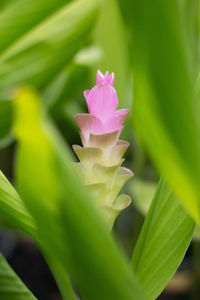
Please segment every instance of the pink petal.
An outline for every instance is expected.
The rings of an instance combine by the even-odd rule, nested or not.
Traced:
[[[96,133],[98,133],[102,131],[102,125],[101,121],[96,118],[95,116],[88,114],[81,113],[75,115],[74,118],[81,131],[80,135],[81,135],[82,142],[84,147],[86,147],[88,143],[89,137],[91,132]]]
[[[111,73],[110,76],[110,85],[114,86],[114,81],[115,77],[114,73]]]
[[[96,85],[98,85],[102,83],[105,83],[104,79],[104,75],[102,74],[100,70],[98,70],[97,73],[96,81]]]
[[[108,71],[107,70],[104,76],[105,83],[109,84],[110,78]]]
[[[115,89],[111,86],[106,84],[102,84],[94,87],[90,92],[86,94],[89,113],[95,116],[100,119],[103,123],[107,120],[111,118],[111,117],[115,112],[116,109],[118,105],[118,100],[117,95]]]
[[[106,84],[114,86],[114,73],[112,73],[109,75],[108,71],[107,71],[104,76],[100,71],[99,69],[97,72],[96,85],[103,84],[101,83],[106,83]]]
[[[116,111],[111,117],[111,118],[106,121],[106,128],[111,130],[112,131],[119,129],[127,117],[130,111],[128,110],[130,109],[123,109]]]
[[[85,113],[79,113],[74,116],[74,118],[81,131],[91,132],[96,133],[101,132],[99,131],[103,130],[103,126],[100,120],[93,115]]]
[[[117,120],[118,118],[118,121],[122,124],[125,120],[130,112],[130,110],[128,109],[121,109],[117,111],[116,110],[115,117]]]
[[[85,92],[84,90],[84,96],[86,100],[87,106],[88,104],[88,95],[89,97],[90,90],[86,90]]]

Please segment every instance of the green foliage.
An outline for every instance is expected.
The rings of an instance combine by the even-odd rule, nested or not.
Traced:
[[[48,248],[55,264],[58,260],[64,267],[70,271],[73,281],[79,289],[84,298],[91,299],[141,299],[146,299],[141,290],[138,282],[123,256],[110,236],[107,226],[97,206],[92,200],[90,195],[82,184],[80,179],[73,170],[69,158],[69,154],[59,136],[49,122],[43,117],[43,113],[40,110],[39,100],[36,95],[25,89],[19,92],[15,105],[16,118],[15,125],[19,146],[17,160],[17,180],[20,192],[26,204],[36,221],[38,228],[38,234]],[[37,180],[32,180],[32,178],[37,178]]]
[[[11,128],[12,130],[12,111],[11,102],[7,100],[0,100],[0,147],[2,147],[8,144],[9,144],[12,139]]]
[[[80,1],[76,1],[70,4],[67,4],[57,11],[55,11],[37,25],[31,26],[25,35],[21,33],[20,37],[15,40],[0,56],[0,61],[1,71],[0,75],[1,83],[1,87],[3,87],[24,82],[32,84],[40,88],[52,79],[54,75],[60,71],[78,49],[79,49],[81,41],[85,42],[85,34],[86,36],[93,23],[99,1],[85,0]],[[26,18],[30,17],[27,13]]]
[[[146,216],[146,215],[148,211],[156,189],[156,183],[152,181],[146,181],[136,178],[135,178],[133,182],[129,184],[130,190],[134,198],[134,200],[133,204],[142,215]]]
[[[200,87],[199,62],[199,0],[132,0],[78,0],[74,1],[58,0],[1,0],[0,8],[0,147],[6,147],[16,136],[17,140],[17,148],[15,172],[20,196],[0,171],[0,213],[15,226],[36,240],[54,275],[64,300],[76,300],[69,277],[83,299],[124,299],[154,299],[159,295],[175,272],[182,259],[191,239],[195,225],[194,220],[200,223],[200,191],[199,187],[200,169],[199,95]],[[134,124],[139,137],[150,155],[158,171],[163,173],[166,182],[160,180],[154,198],[152,197],[156,183],[137,179],[130,185],[131,191],[135,198],[135,206],[146,218],[134,251],[130,266],[114,240],[111,236],[99,206],[82,184],[82,178],[75,173],[71,163],[74,159],[61,135],[71,144],[76,138],[73,114],[84,110],[82,91],[91,86],[90,75],[93,83],[96,69],[114,71],[116,76],[116,87],[121,107],[132,107],[132,123],[126,126],[131,139]],[[23,285],[0,255],[0,299],[35,299]],[[147,157],[138,147],[138,154],[133,147],[129,154],[129,166],[136,157]],[[26,85],[35,87],[42,96],[41,100],[31,89],[17,87]],[[132,100],[132,77],[133,81],[134,102]],[[141,175],[145,167],[142,161]],[[59,129],[54,126],[52,118]]]
[[[1,214],[2,214],[13,224],[28,234],[32,236],[36,236],[35,230],[36,232],[34,221],[28,212],[19,196],[15,190],[0,170],[0,208]]]
[[[11,5],[6,6],[2,11],[0,15],[0,38],[3,42],[0,47],[0,90],[6,93],[15,85],[24,83],[32,85],[43,90],[49,82],[66,66],[80,47],[86,44],[89,38],[86,39],[94,24],[95,18],[97,14],[97,9],[99,5],[99,1],[87,0],[79,0],[69,4],[65,0],[54,1],[50,0],[40,1],[36,0],[30,2],[26,0],[17,0]],[[11,128],[12,116],[4,107],[0,101],[0,113],[3,118],[1,122],[6,118],[2,126],[0,125],[0,139],[10,133]]]
[[[133,253],[132,262],[132,266],[141,282],[144,289],[150,300],[156,299],[173,275],[183,258],[189,244],[191,240],[195,225],[195,223],[182,206],[181,203],[169,189],[164,181],[161,179],[160,181],[152,203],[147,215],[145,222]]]
[[[59,0],[57,1],[49,0],[45,0],[41,1],[37,0],[32,1],[31,3],[25,0],[17,0],[13,2],[8,1],[7,5],[1,10],[0,17],[1,28],[0,33],[1,44],[0,47],[0,52],[2,52],[15,42],[15,40],[19,38],[24,35],[39,23],[43,22],[46,19],[53,13],[60,8],[70,1]]]
[[[68,277],[68,275],[65,269],[57,263],[55,266],[48,252],[48,250],[43,243],[39,239],[35,222],[32,217],[27,210],[23,202],[15,190],[3,174],[4,173],[0,172],[0,211],[3,215],[9,222],[17,227],[27,234],[34,238],[39,245],[41,249],[45,254],[45,256],[59,286],[64,300],[71,299],[75,299],[73,293]]]
[[[193,104],[194,97],[193,86],[194,83],[191,60],[187,52],[185,30],[181,27],[182,21],[182,15],[177,1],[162,1],[156,0],[152,2],[135,0],[130,7],[124,6],[131,30],[132,38],[132,53],[134,77],[134,90],[135,94],[134,117],[134,123],[138,133],[148,150],[158,169],[162,171],[168,183],[177,194],[196,221],[200,222],[200,208],[199,204],[200,194],[199,186],[200,170],[200,140],[199,129],[197,125],[195,108]],[[123,4],[126,5],[127,1]]]
[[[2,300],[36,300],[36,299],[33,295],[25,286],[14,272],[7,263],[1,253],[0,255],[0,295]]]
[[[71,300],[75,299],[70,282],[69,281],[68,275],[65,269],[58,262],[55,266],[53,260],[53,263],[48,250],[45,245],[41,241],[37,233],[37,229],[34,221],[32,217],[27,210],[23,202],[13,187],[5,177],[1,171],[0,173],[0,211],[3,215],[9,222],[17,227],[27,234],[34,238],[39,245],[41,249],[45,254],[46,259],[54,275],[62,294],[64,300],[70,299]]]
[[[117,1],[113,0],[108,1],[104,0],[101,7],[98,23],[94,32],[94,43],[99,46],[102,52],[102,56],[100,61],[97,66],[95,64],[94,68],[93,77],[95,77],[97,68],[104,72],[107,70],[109,70],[115,73],[115,83],[116,89],[118,93],[119,99],[119,106],[122,108],[131,106],[131,98],[130,91],[131,87],[130,68],[128,52],[128,49],[125,37],[125,27],[122,20],[121,13]]]

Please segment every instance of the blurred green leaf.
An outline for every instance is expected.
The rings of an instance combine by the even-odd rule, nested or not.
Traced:
[[[70,271],[74,283],[81,295],[85,299],[146,299],[141,290],[139,283],[111,237],[105,221],[97,204],[90,198],[90,194],[82,184],[82,182],[73,169],[71,163],[71,156],[69,152],[55,129],[45,117],[44,113],[40,112],[39,100],[35,94],[23,88],[19,93],[17,98],[14,102],[16,115],[16,135],[18,139],[17,172],[17,180],[21,194],[24,200],[35,219],[38,227],[38,236],[43,240],[55,261],[59,261],[62,266]]]
[[[200,136],[195,113],[193,86],[194,82],[191,59],[188,55],[185,32],[181,26],[182,22],[182,16],[178,1],[170,0],[139,1],[134,0],[129,7],[126,0],[120,2],[128,18],[132,36],[132,54],[134,75],[135,99],[134,113],[133,117],[136,129],[141,139],[142,139],[158,169],[162,171],[169,185],[183,202],[192,216],[200,223],[200,190],[199,186],[200,170]]]
[[[63,96],[66,101],[67,99],[68,98],[64,95],[63,90],[65,90],[66,85],[68,80],[68,73],[66,68],[63,68],[65,69],[61,71],[59,75],[58,73],[55,78],[51,81],[49,85],[47,85],[43,92],[43,98],[45,106],[50,109],[59,103],[61,98],[63,101]]]
[[[200,227],[197,225],[194,230],[193,236],[193,240],[196,241],[200,241]]]
[[[58,128],[67,141],[72,144],[79,138],[78,132],[76,133],[74,132],[77,127],[77,125],[74,120],[74,115],[79,112],[86,107],[85,100],[80,101],[80,99],[83,99],[83,90],[85,90],[88,84],[89,76],[89,67],[81,64],[76,64],[76,62],[72,62],[71,65],[64,69],[55,79],[44,91],[42,97],[51,117],[52,117]],[[73,59],[76,61],[76,58]]]
[[[34,221],[28,212],[19,196],[15,190],[0,170],[0,211],[6,218],[8,220],[13,224],[27,233],[31,236],[36,236],[36,230],[35,226]]]
[[[131,98],[132,90],[130,74],[131,68],[130,68],[128,52],[127,43],[125,37],[125,27],[122,18],[118,3],[114,0],[106,1],[108,0],[103,0],[100,12],[99,20],[96,27],[94,31],[94,43],[99,46],[102,51],[102,57],[98,65],[94,65],[93,79],[96,75],[97,68],[101,70],[102,73],[107,71],[115,73],[115,86],[118,93],[119,99],[119,103],[120,107],[131,107]]]
[[[53,78],[56,73],[58,73],[80,47],[86,42],[86,38],[94,23],[100,1],[88,0],[78,0],[64,6],[59,10],[53,13],[47,18],[36,26],[30,28],[27,34],[23,35],[7,48],[0,56],[0,87],[3,88],[8,85],[20,84],[25,82],[41,88]],[[29,16],[27,13],[27,19]]]
[[[44,1],[36,0],[31,1],[27,0],[17,0],[13,1],[4,1],[3,9],[1,6],[0,17],[0,38],[1,42],[0,47],[0,53],[10,46],[12,44],[23,35],[24,35],[30,30],[38,24],[42,22],[49,17],[52,13],[55,13],[58,9],[67,4],[68,0],[56,0],[58,1],[50,0],[42,0]],[[2,0],[1,0],[1,4],[3,5]]]
[[[199,56],[200,54],[199,49],[200,51],[199,44],[199,0],[178,0],[182,11],[182,28],[185,29],[186,40],[185,44],[188,50],[188,55],[190,56],[191,62],[193,65],[194,77],[198,73],[199,69]]]
[[[134,178],[133,182],[130,183],[129,186],[130,191],[133,196],[133,204],[142,215],[145,216],[148,211],[156,189],[156,183],[152,181],[146,181],[136,178]]]
[[[41,249],[46,255],[46,259],[54,275],[62,294],[64,300],[74,300],[76,296],[73,296],[73,291],[68,278],[68,275],[65,269],[58,263],[55,265],[52,261],[51,257],[49,254],[48,248],[46,249],[45,243],[42,243],[38,236],[36,226],[34,220],[29,213],[25,207],[23,202],[13,187],[6,178],[0,170],[0,213],[12,224],[13,224],[27,234],[34,238],[39,245]],[[0,295],[1,298],[1,292]]]
[[[22,282],[12,269],[8,264],[2,255],[1,253],[0,256],[0,298],[3,300],[36,300],[35,296],[34,296]]]
[[[47,107],[51,112],[53,114],[63,109],[67,102],[73,101],[75,97],[79,97],[83,96],[83,92],[82,92],[85,81],[85,79],[88,79],[89,68],[83,65],[77,64],[73,62],[70,66],[61,71],[61,73],[47,86],[43,92],[43,100]]]
[[[2,91],[10,92],[11,86],[26,83],[36,86],[43,89],[59,74],[79,49],[89,41],[89,34],[92,29],[95,22],[99,5],[99,0],[79,0],[69,4],[67,0],[46,0],[42,1],[36,0],[31,1],[25,0],[16,0],[11,2],[0,11],[0,89],[2,95]],[[3,140],[0,146],[5,144],[9,139],[11,133],[12,113],[8,102],[0,102],[0,115],[1,119],[0,126],[0,141]]]
[[[67,271],[64,267],[64,266],[60,264],[59,259],[55,264],[55,259],[50,257],[47,253],[48,252],[44,252],[45,257],[49,266],[58,285],[60,292],[61,292],[62,300],[77,300],[77,298],[71,284]]]
[[[0,148],[7,145],[12,139],[12,132],[11,134],[12,128],[12,111],[11,102],[7,100],[0,100]]]
[[[10,0],[1,0],[0,5],[0,9],[2,9],[5,5],[9,4]]]
[[[174,274],[183,258],[186,251],[191,240],[195,225],[195,223],[182,206],[182,204],[169,189],[164,181],[161,179],[160,181],[152,203],[149,210],[143,227],[135,248],[133,253],[132,262],[132,266],[143,286],[144,290],[150,299],[156,299]]]

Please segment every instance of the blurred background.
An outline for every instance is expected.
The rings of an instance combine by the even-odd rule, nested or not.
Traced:
[[[16,144],[14,139],[12,126],[13,116],[11,99],[14,87],[27,85],[35,88],[40,94],[45,109],[64,138],[69,146],[80,143],[78,129],[73,118],[74,113],[86,112],[86,105],[83,95],[83,91],[95,85],[96,70],[115,72],[115,85],[118,95],[120,108],[130,108],[134,119],[134,108],[132,108],[133,91],[132,50],[131,33],[129,29],[129,19],[125,12],[131,1],[121,1],[111,0],[107,1],[83,0],[74,1],[60,0],[1,0],[0,5],[0,169],[15,186],[15,156]],[[126,121],[122,139],[128,140],[131,145],[126,154],[125,166],[134,171],[135,177],[123,188],[132,196],[132,205],[119,216],[114,227],[115,234],[128,256],[130,256],[139,235],[145,216],[154,194],[159,177],[149,157],[136,137],[132,127],[131,117]],[[23,281],[40,300],[48,299],[52,300],[61,299],[55,282],[42,256],[34,242],[15,228],[1,214],[0,219],[0,250],[13,268]],[[200,235],[197,228],[191,244],[179,269],[159,299],[174,299],[179,300],[200,299]],[[184,1],[184,13],[188,13],[186,20],[190,20],[190,25],[194,23],[197,7],[194,0],[190,6],[188,1]],[[195,38],[191,35],[191,45]]]

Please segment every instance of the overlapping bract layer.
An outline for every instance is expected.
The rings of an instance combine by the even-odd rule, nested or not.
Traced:
[[[117,196],[121,189],[129,178],[133,176],[133,173],[128,169],[121,166],[124,160],[122,157],[129,145],[129,143],[118,139],[123,128],[123,123],[129,113],[129,109],[123,109],[116,111],[118,105],[118,101],[116,91],[113,86],[114,84],[114,73],[109,75],[107,71],[104,77],[99,70],[97,76],[96,86],[84,93],[88,107],[89,113],[75,115],[75,119],[80,129],[80,134],[83,146],[74,145],[73,148],[80,161],[78,165],[84,176],[86,185],[89,187],[104,209],[108,222],[111,228],[120,211],[127,207],[131,201],[128,195],[123,195]]]

